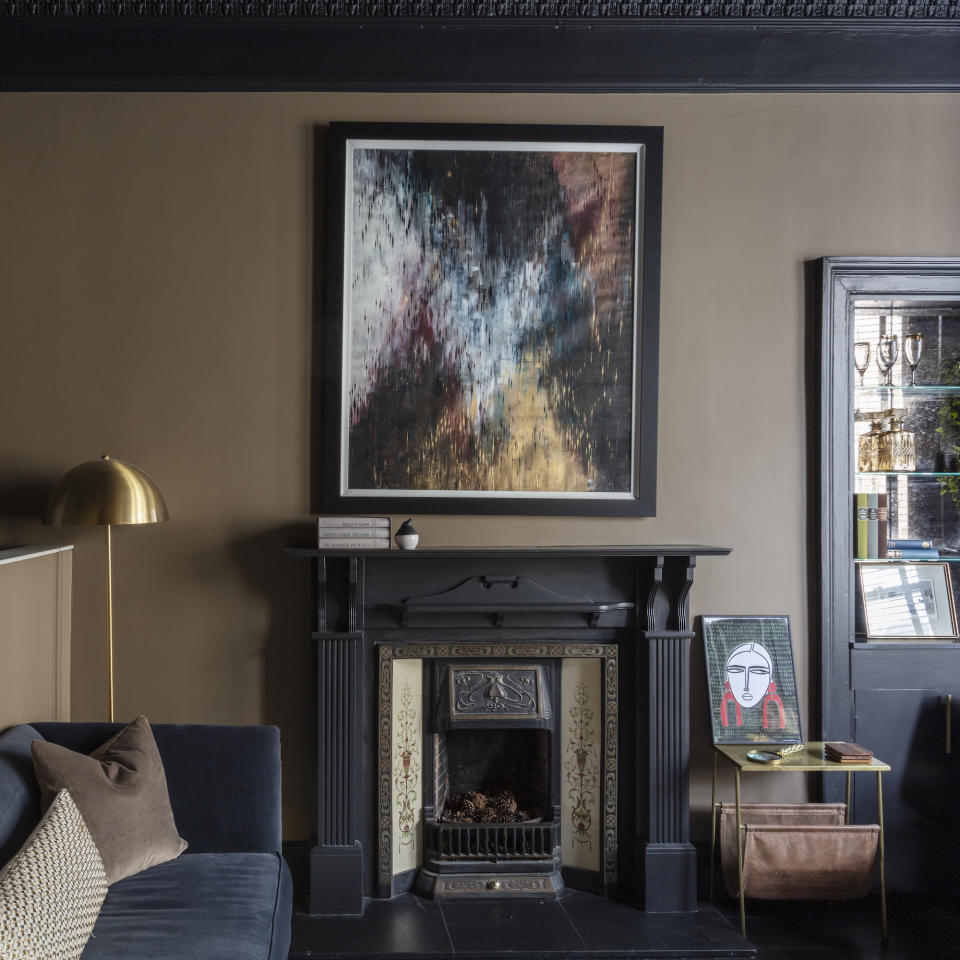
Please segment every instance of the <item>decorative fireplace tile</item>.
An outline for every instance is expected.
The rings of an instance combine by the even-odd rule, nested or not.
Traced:
[[[423,709],[422,660],[396,660],[393,665],[392,716],[392,799],[393,821],[393,873],[401,873],[416,867],[422,861],[422,717]]]
[[[602,662],[598,659],[565,659],[562,666],[560,734],[563,738],[561,815],[562,821],[562,856],[564,865],[600,872],[602,859],[600,835],[604,811],[603,794],[603,723]]]

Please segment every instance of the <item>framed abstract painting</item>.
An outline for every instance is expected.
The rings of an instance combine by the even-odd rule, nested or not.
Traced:
[[[788,616],[701,616],[713,738],[714,744],[789,744],[802,742],[802,736],[789,621]]]
[[[324,509],[355,512],[428,512],[649,516],[655,513],[659,259],[663,128],[380,124],[332,124],[329,131],[327,312],[324,322]]]

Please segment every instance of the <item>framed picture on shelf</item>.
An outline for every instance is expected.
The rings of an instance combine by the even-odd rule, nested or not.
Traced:
[[[863,617],[863,632],[869,640],[958,640],[958,631],[950,568],[947,562],[924,562],[920,563],[880,561],[858,563],[860,595]]]
[[[405,124],[331,124],[329,136],[327,314],[325,321],[324,510],[389,513],[432,512],[647,516],[655,513],[657,367],[662,128]]]
[[[714,744],[790,744],[803,742],[797,694],[789,620],[788,616],[701,616],[713,738]]]

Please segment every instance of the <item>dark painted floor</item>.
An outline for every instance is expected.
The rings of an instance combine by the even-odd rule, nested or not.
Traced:
[[[486,960],[497,956],[523,960],[566,960],[570,958],[721,958],[754,960],[757,952],[720,913],[711,907],[697,914],[668,916],[647,914],[631,906],[572,891],[559,900],[431,901],[409,894],[390,901],[370,900],[362,918],[324,918],[295,915],[291,958],[366,958]]]
[[[323,958],[342,960],[445,960],[491,960],[497,956],[517,960],[625,960],[629,958],[695,958],[723,960],[960,960],[960,895],[955,906],[907,896],[890,896],[888,944],[881,944],[879,898],[843,903],[784,903],[757,901],[747,903],[747,940],[739,936],[737,902],[726,899],[716,907],[705,903],[696,915],[648,915],[634,907],[570,891],[559,901],[432,902],[409,894],[390,901],[370,900],[362,918],[324,918],[295,914],[290,959]]]
[[[956,900],[939,902],[911,895],[891,895],[888,904],[888,942],[884,945],[881,940],[879,895],[872,895],[863,901],[818,903],[807,902],[747,901],[747,938],[758,947],[757,960],[910,960],[960,960],[960,887],[958,883]],[[738,924],[739,918],[736,901],[724,900],[720,910],[731,923]]]

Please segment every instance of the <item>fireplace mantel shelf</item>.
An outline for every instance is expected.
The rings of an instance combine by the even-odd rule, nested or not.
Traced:
[[[334,556],[360,555],[381,559],[392,559],[409,560],[419,558],[432,558],[484,556],[551,557],[561,558],[582,556],[639,557],[661,556],[728,555],[732,548],[696,544],[690,545],[591,545],[578,546],[574,545],[550,546],[500,546],[420,548],[413,550],[327,549],[292,547],[285,549],[289,557],[311,558],[329,555]]]

